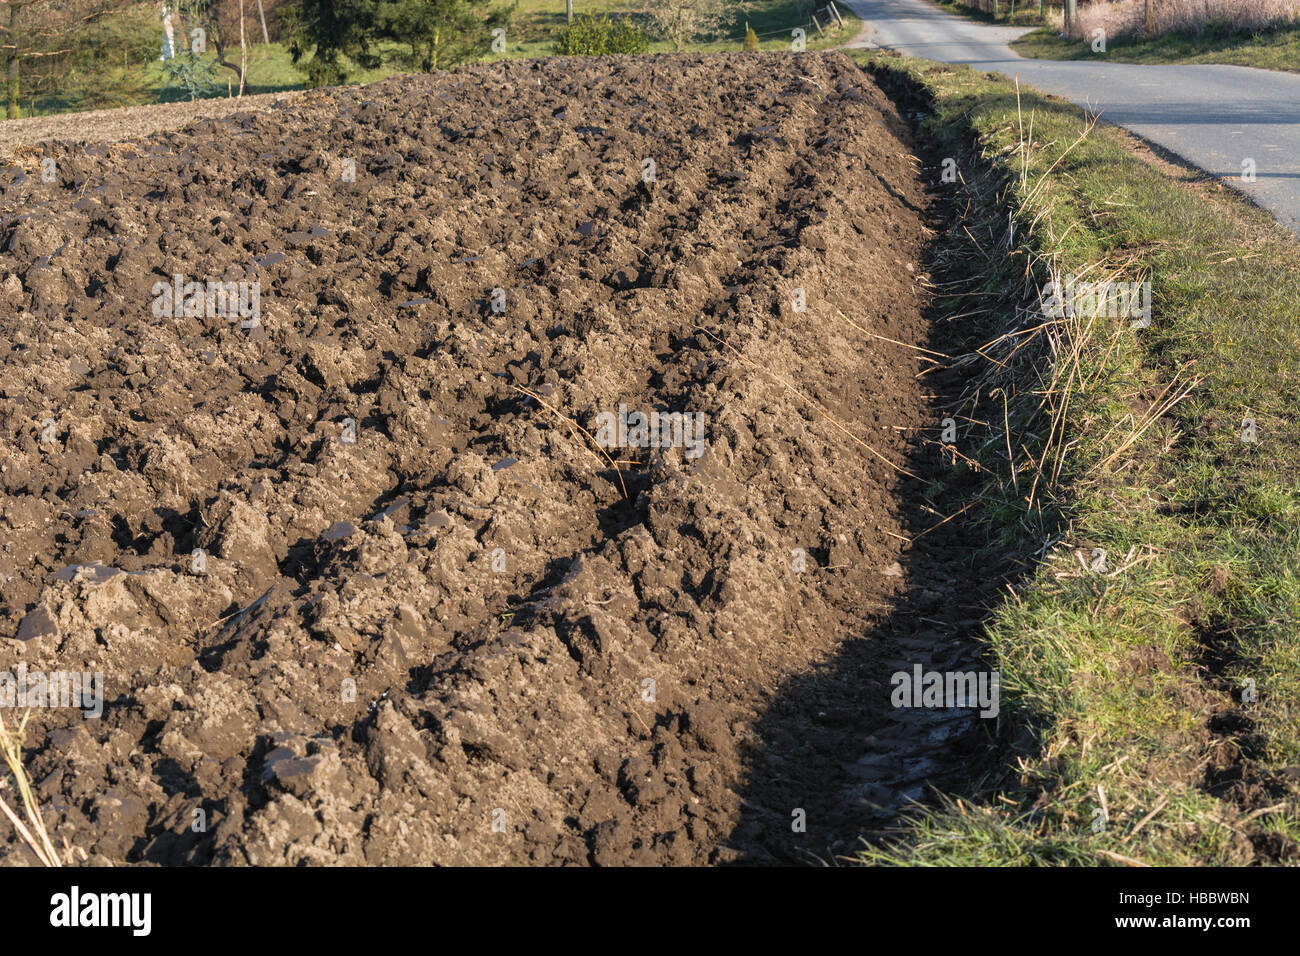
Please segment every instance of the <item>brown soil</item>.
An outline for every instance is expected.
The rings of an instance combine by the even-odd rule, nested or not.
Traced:
[[[235,113],[273,109],[295,110],[300,99],[328,94],[284,92],[139,106],[8,120],[0,124],[0,156],[22,156],[24,148],[62,141],[77,144],[119,141],[131,137],[140,137],[166,130],[182,128],[198,119],[230,116]]]
[[[0,598],[0,669],[103,670],[109,703],[98,721],[64,709],[35,710],[26,735],[28,766],[56,842],[111,863],[693,863],[794,861],[843,853],[951,766],[979,731],[937,732],[889,709],[889,673],[901,666],[966,661],[980,601],[951,522],[909,548],[905,541],[940,520],[917,505],[918,435],[942,417],[922,389],[923,353],[895,344],[927,341],[923,261],[932,209],[904,123],[873,81],[841,54],[523,60],[307,95],[290,107],[210,119],[130,144],[49,146],[58,182],[42,183],[38,155],[0,175]],[[629,409],[704,413],[707,451],[619,449],[617,472],[568,419],[595,433],[597,413]],[[172,277],[261,281],[261,326],[152,313],[153,286]],[[0,863],[33,859],[16,839],[0,847]],[[205,573],[191,571],[194,548],[208,552]],[[654,159],[657,181],[642,183],[642,159]]]

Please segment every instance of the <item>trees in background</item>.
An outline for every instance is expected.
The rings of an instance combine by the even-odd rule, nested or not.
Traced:
[[[56,109],[86,109],[137,104],[154,98],[147,64],[157,64],[163,49],[163,0],[0,0],[0,75],[3,79],[7,117],[18,118],[21,104],[37,99]],[[247,78],[247,52],[258,42],[270,42],[281,33],[281,14],[289,0],[165,0],[173,15],[175,55],[161,64],[165,82],[194,98],[215,94],[223,71],[242,90]],[[199,53],[194,53],[194,29],[203,31]]]
[[[399,67],[426,72],[448,67],[488,53],[492,42],[491,30],[508,24],[510,10],[487,0],[391,0],[378,4],[382,36],[399,47],[386,59]]]
[[[33,100],[56,111],[136,104],[153,99],[161,69],[163,99],[177,92],[192,99],[217,94],[221,75],[242,94],[247,87],[249,60],[258,42],[285,41],[292,59],[313,86],[345,82],[349,72],[391,65],[401,69],[428,71],[449,67],[504,48],[504,28],[513,9],[508,0],[0,0],[0,68],[8,117],[16,119]],[[165,58],[163,9],[167,9],[175,43]]]
[[[206,30],[207,40],[215,55],[215,65],[233,72],[238,82],[238,93],[242,96],[246,82],[247,65],[245,20],[247,12],[243,0],[192,0],[196,15],[196,21]],[[237,46],[240,52],[239,63],[232,63],[229,58]]]
[[[0,0],[0,60],[3,64],[7,117],[16,119],[20,114],[19,100],[24,90],[50,92],[57,89],[79,105],[109,105],[134,91],[101,88],[93,74],[104,64],[137,62],[148,55],[139,28],[145,17],[153,16],[154,3],[137,0]]]
[[[278,15],[287,4],[285,0],[181,0],[180,9],[186,25],[187,38],[179,43],[178,62],[168,73],[175,73],[195,98],[195,87],[190,81],[191,74],[200,75],[212,65],[233,72],[241,96],[247,83],[247,53],[250,39],[260,36],[269,43],[270,33],[267,23],[267,11]],[[193,32],[195,28],[202,30],[204,50],[210,49],[216,59],[210,62],[196,60],[193,49]],[[237,63],[232,61],[237,49],[239,54]],[[189,58],[183,54],[188,48]]]
[[[291,59],[305,71],[310,86],[334,85],[346,81],[345,58],[364,69],[376,69],[382,62],[381,57],[372,48],[377,32],[376,0],[299,0],[286,9],[284,17]]]
[[[507,24],[512,9],[492,0],[297,0],[285,14],[291,55],[295,64],[301,64],[311,86],[345,83],[351,65],[373,70],[386,63],[409,69],[428,71],[446,68],[487,53],[493,41],[492,30]]]
[[[213,95],[218,91],[216,64],[207,54],[208,32],[207,11],[204,3],[183,0],[179,5],[170,7],[176,47],[172,55],[163,61],[162,71],[170,85],[184,90],[192,100]]]

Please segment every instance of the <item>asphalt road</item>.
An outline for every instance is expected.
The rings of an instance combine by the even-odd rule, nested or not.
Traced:
[[[868,26],[851,47],[888,47],[907,54],[944,62],[969,64],[976,69],[1019,77],[1022,82],[1100,112],[1104,120],[1129,129],[1237,187],[1300,236],[1300,75],[1225,65],[1144,65],[1107,62],[1100,53],[1095,60],[1058,61],[1021,58],[1007,44],[1029,30],[988,25],[948,14],[924,0],[843,0]],[[1254,159],[1256,182],[1243,182],[1243,162]]]

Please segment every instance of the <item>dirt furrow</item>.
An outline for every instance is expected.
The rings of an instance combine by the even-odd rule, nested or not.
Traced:
[[[304,97],[295,109],[218,118],[135,143],[49,148],[57,179],[0,177],[0,330],[10,349],[0,369],[1,592],[7,617],[0,669],[103,671],[107,690],[102,719],[46,708],[31,723],[31,765],[54,832],[105,861],[172,863],[692,863],[799,859],[843,847],[870,811],[842,786],[866,718],[842,721],[854,685],[870,720],[881,719],[882,663],[894,638],[878,629],[916,585],[894,574],[913,524],[900,471],[910,460],[909,435],[933,416],[914,352],[880,343],[925,339],[923,260],[930,206],[903,125],[886,97],[846,57],[764,55],[510,62]],[[178,273],[194,280],[260,283],[258,323],[155,307],[157,287]],[[621,409],[688,416],[668,447],[608,447],[615,469],[590,440]],[[861,672],[785,720],[790,682],[833,669],[851,644]],[[815,808],[806,835],[789,826],[798,807]],[[789,783],[821,780],[824,792],[799,794]],[[834,721],[820,743],[796,738]]]

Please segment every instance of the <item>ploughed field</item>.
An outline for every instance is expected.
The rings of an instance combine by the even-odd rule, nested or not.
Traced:
[[[69,707],[32,708],[24,759],[55,844],[75,860],[176,864],[479,863],[699,863],[792,861],[851,851],[886,787],[864,781],[862,754],[888,748],[890,674],[905,591],[918,647],[955,614],[938,570],[921,590],[900,489],[920,430],[938,423],[920,378],[926,329],[922,264],[930,205],[901,117],[871,79],[841,54],[521,60],[327,91],[121,143],[50,142],[16,151],[0,178],[0,670],[32,703],[34,675],[103,674],[102,717]],[[0,863],[35,861],[7,828]]]

